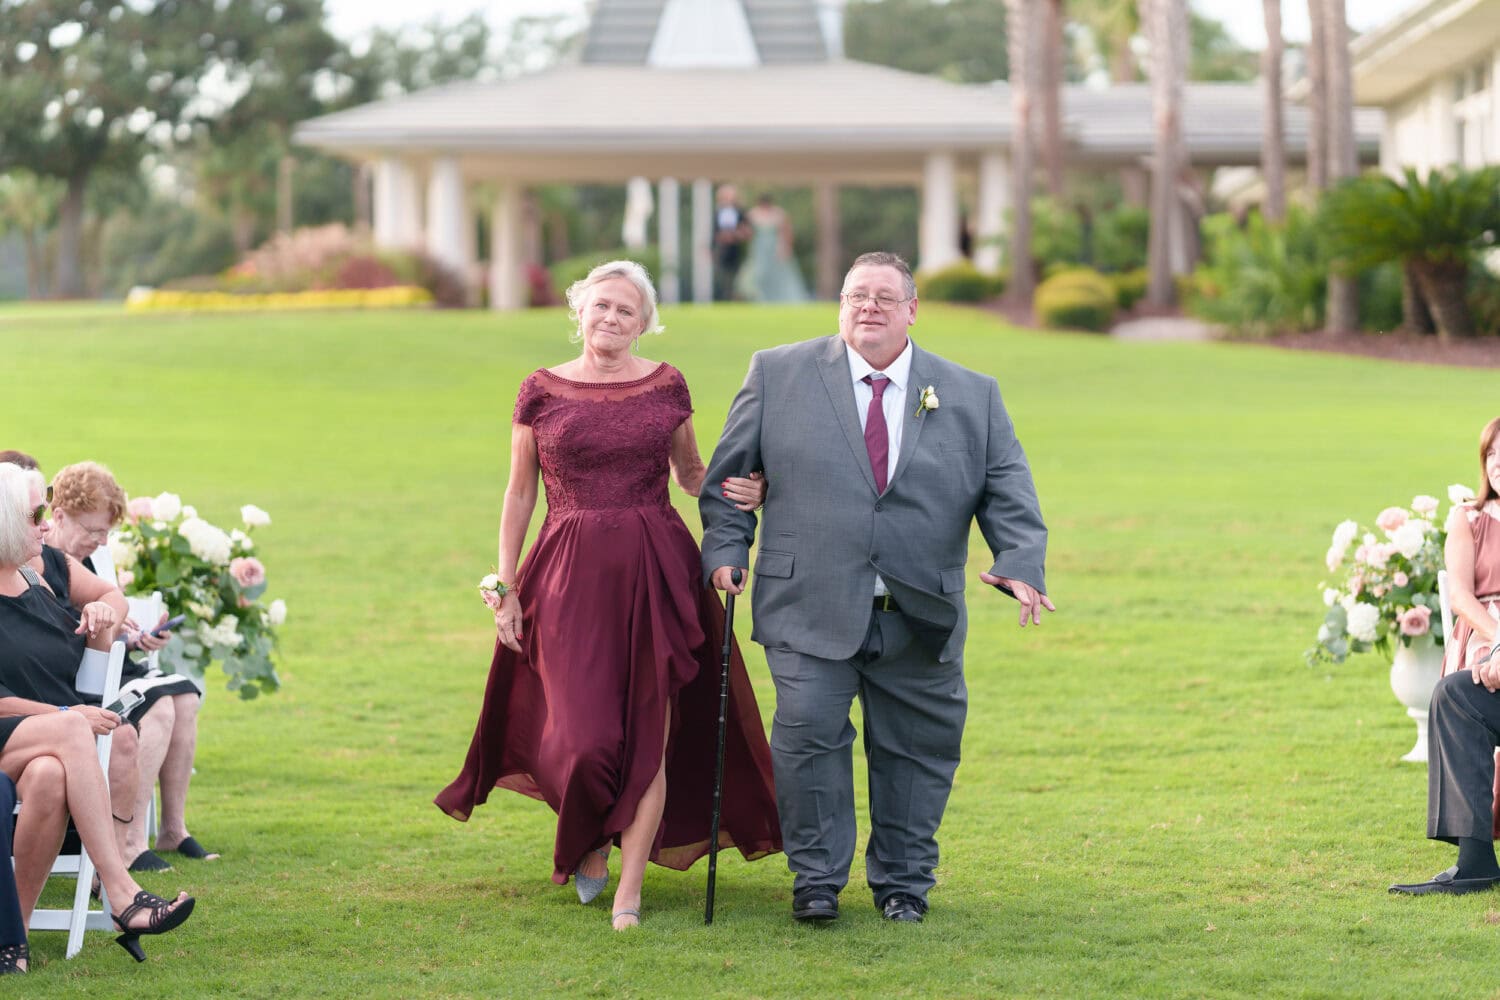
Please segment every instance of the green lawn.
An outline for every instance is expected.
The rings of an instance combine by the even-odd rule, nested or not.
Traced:
[[[561,312],[194,317],[0,312],[7,410],[0,446],[31,450],[49,470],[85,457],[105,461],[133,493],[175,492],[226,527],[244,502],[267,508],[275,523],[257,534],[274,596],[287,599],[279,694],[245,704],[214,688],[205,707],[189,824],[225,860],[147,879],[149,889],[193,891],[200,908],[184,930],[146,943],[151,965],[139,970],[101,933],[66,963],[61,934],[37,934],[28,995],[316,997],[621,996],[1479,996],[1494,990],[1500,897],[1393,899],[1385,884],[1446,868],[1450,851],[1425,842],[1425,769],[1398,761],[1415,734],[1374,655],[1328,671],[1301,660],[1321,619],[1321,559],[1334,523],[1476,478],[1476,431],[1497,410],[1490,374],[1217,344],[1123,344],[1092,336],[1014,332],[984,314],[924,306],[915,334],[924,346],[997,377],[1030,456],[1052,535],[1049,589],[1060,610],[1040,629],[1016,630],[1011,603],[972,585],[967,748],[941,837],[943,862],[924,926],[880,922],[856,871],[838,924],[818,930],[793,924],[784,862],[722,858],[716,925],[702,926],[703,872],[649,871],[642,929],[614,936],[603,904],[585,908],[549,881],[552,814],[540,803],[502,792],[463,826],[429,804],[462,763],[487,671],[493,628],[472,587],[492,563],[514,390],[528,371],[572,356]],[[666,310],[667,332],[644,351],[681,367],[694,391],[699,442],[708,453],[753,349],[832,331],[832,308]],[[745,654],[768,719],[772,695],[758,647]],[[976,534],[973,573],[988,561]]]

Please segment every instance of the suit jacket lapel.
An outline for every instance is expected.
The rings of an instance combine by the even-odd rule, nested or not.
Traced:
[[[875,483],[863,434],[858,418],[858,409],[852,386],[852,379],[848,364],[845,344],[839,336],[833,336],[820,362],[818,370],[830,397],[839,424],[856,459],[856,463],[871,491],[875,491]]]
[[[910,464],[912,456],[916,453],[921,432],[930,415],[918,412],[918,404],[923,388],[931,384],[927,353],[912,343],[913,352],[906,393],[906,402],[902,418],[903,422],[902,439],[897,465],[888,484],[888,490],[898,480]],[[941,396],[940,386],[937,394]]]

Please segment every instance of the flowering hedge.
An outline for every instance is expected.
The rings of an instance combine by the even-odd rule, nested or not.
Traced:
[[[352,289],[332,289],[298,292],[244,294],[210,291],[180,291],[143,288],[132,290],[125,301],[126,310],[132,312],[161,311],[243,311],[427,307],[433,303],[433,295],[424,288],[407,284],[378,288]]]
[[[110,545],[121,587],[127,594],[145,596],[160,590],[171,613],[187,616],[160,655],[164,670],[202,679],[209,664],[217,659],[229,680],[228,687],[247,699],[280,687],[271,657],[278,644],[275,629],[285,621],[287,607],[279,598],[263,606],[261,599],[267,588],[265,567],[253,554],[252,530],[271,523],[268,513],[251,504],[240,508],[244,529],[225,532],[201,518],[175,494],[163,493],[154,498],[131,498],[126,519],[111,536]]]
[[[1413,640],[1430,635],[1439,646],[1444,645],[1436,574],[1444,568],[1446,531],[1435,519],[1441,503],[1433,496],[1422,495],[1414,497],[1409,508],[1388,507],[1377,516],[1373,530],[1348,519],[1336,527],[1324,561],[1330,573],[1343,572],[1342,578],[1322,584],[1326,615],[1317,635],[1317,644],[1306,653],[1310,662],[1342,662],[1351,654],[1376,649],[1389,655],[1393,639],[1408,647]],[[1474,497],[1467,487],[1456,485],[1449,487],[1449,500],[1454,507]]]

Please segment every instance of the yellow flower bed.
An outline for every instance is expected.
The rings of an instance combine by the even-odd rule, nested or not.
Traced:
[[[433,300],[429,291],[419,286],[392,286],[383,288],[322,290],[288,293],[239,294],[223,292],[203,292],[144,289],[133,290],[126,299],[126,310],[132,312],[159,311],[241,311],[399,308],[430,305]]]

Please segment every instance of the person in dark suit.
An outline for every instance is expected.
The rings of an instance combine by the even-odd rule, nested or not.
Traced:
[[[717,190],[713,242],[714,264],[714,301],[728,301],[733,299],[738,274],[744,260],[745,246],[751,235],[746,214],[739,204],[737,190],[733,185],[724,184]]]
[[[856,846],[849,712],[856,695],[863,706],[872,831],[866,852],[866,877],[877,908],[891,921],[922,921],[938,858],[937,833],[957,766],[966,711],[963,653],[966,629],[965,574],[970,528],[976,519],[995,559],[980,581],[1012,594],[1020,603],[1020,624],[1039,623],[1042,609],[1053,610],[1044,579],[1046,532],[1027,461],[993,380],[915,346],[906,333],[918,315],[915,288],[908,264],[892,253],[869,253],[857,258],[842,285],[839,334],[756,353],[708,469],[708,482],[763,469],[768,482],[753,596],[753,638],[764,646],[777,697],[771,746],[784,845],[794,880],[793,916],[802,921],[835,919]],[[730,570],[746,567],[757,520],[709,490],[701,498],[704,574],[717,588],[737,593]]]

